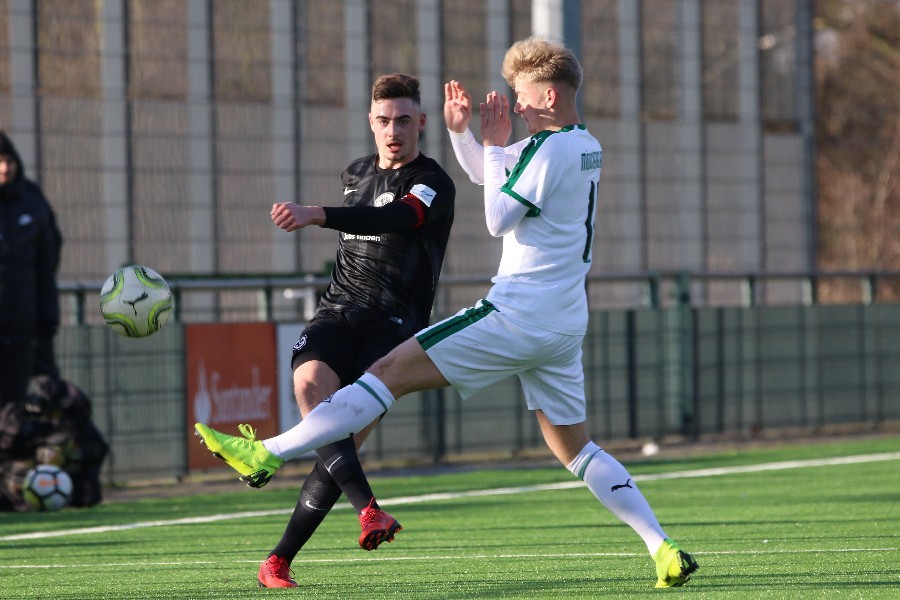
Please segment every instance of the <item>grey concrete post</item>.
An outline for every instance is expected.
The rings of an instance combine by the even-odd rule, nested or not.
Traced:
[[[508,9],[508,3],[504,0],[487,0],[486,15],[487,19],[486,66],[488,90],[496,90],[502,94],[507,92],[508,87],[501,74],[501,67],[505,54],[511,43],[510,36],[510,19]],[[479,115],[473,113],[473,120]],[[475,103],[480,100],[472,98]]]
[[[130,169],[129,123],[127,93],[127,70],[125,36],[126,18],[124,0],[107,0],[101,4],[101,54],[102,134],[102,187],[105,230],[104,264],[107,271],[111,272],[123,265],[135,261],[132,244],[129,173]]]
[[[371,87],[369,61],[368,15],[366,0],[344,0],[345,72],[346,107],[348,112],[346,138],[347,162],[373,151],[368,120]]]
[[[12,105],[11,118],[7,132],[12,137],[28,174],[34,178],[40,179],[38,160],[38,119],[35,92],[37,86],[36,77],[35,55],[36,43],[34,27],[34,0],[9,0],[8,5],[10,75]]]
[[[571,50],[577,57],[581,58],[581,0],[532,0],[532,32],[551,41],[562,43]],[[582,109],[582,99],[579,94],[578,101],[578,109],[580,114]]]
[[[700,0],[682,0],[678,6],[678,27],[680,79],[678,102],[680,149],[676,161],[684,179],[681,189],[682,202],[685,214],[696,215],[697,223],[685,223],[685,232],[695,231],[700,239],[698,244],[685,243],[684,266],[702,271],[706,270],[707,260],[706,252],[708,235],[705,219],[706,212],[705,184],[705,153],[703,101],[701,18]]]
[[[806,233],[808,237],[806,247],[805,267],[811,271],[817,268],[817,191],[816,171],[815,100],[815,83],[814,79],[815,57],[814,33],[813,29],[814,11],[811,0],[799,0],[796,17],[797,29],[797,86],[796,90],[798,111],[797,117],[803,142],[803,188],[805,195],[805,202],[809,215],[806,221],[809,225]]]
[[[427,116],[426,132],[424,138],[424,144],[421,148],[423,153],[443,164],[448,151],[444,133],[445,128],[443,116],[443,86],[441,65],[440,9],[439,0],[418,0],[416,12],[417,24],[416,28],[417,34],[416,47],[418,76],[422,95],[422,108]]]
[[[646,240],[647,222],[645,191],[645,160],[646,150],[644,126],[641,116],[642,99],[641,80],[641,27],[640,4],[631,0],[619,0],[618,5],[620,105],[621,109],[620,124],[622,132],[621,140],[629,140],[620,150],[621,171],[634,175],[619,185],[624,204],[635,206],[634,212],[639,215],[635,230],[627,232],[638,242],[632,245],[637,256],[625,258],[624,263],[638,270],[647,268],[648,241]]]
[[[188,44],[188,127],[187,136],[189,168],[189,194],[185,201],[189,204],[189,237],[191,241],[189,270],[194,272],[215,273],[217,264],[215,249],[216,226],[214,176],[215,165],[214,150],[214,130],[212,96],[211,16],[206,2],[188,2],[187,6]]]
[[[274,202],[297,202],[297,163],[296,149],[300,147],[296,142],[297,127],[295,75],[296,71],[294,14],[290,0],[270,0],[270,18],[272,102],[272,161]],[[297,246],[301,236],[287,234],[273,225],[271,229],[273,246],[272,267],[275,272],[297,271],[298,266]]]
[[[758,45],[759,27],[758,7],[756,2],[741,2],[739,10],[740,63],[739,76],[739,115],[740,147],[745,149],[746,160],[743,166],[746,171],[745,180],[756,189],[741,197],[755,198],[758,203],[755,222],[749,222],[742,227],[746,230],[755,232],[753,236],[758,242],[758,252],[757,265],[740,265],[748,269],[764,269],[766,265],[765,238],[765,207],[762,162],[762,146],[760,102],[759,51]]]

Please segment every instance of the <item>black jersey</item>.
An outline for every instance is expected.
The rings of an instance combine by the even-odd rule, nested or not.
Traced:
[[[330,284],[320,302],[321,309],[349,310],[356,309],[376,311],[397,323],[413,326],[415,330],[427,325],[454,215],[455,187],[451,178],[435,161],[421,154],[408,164],[398,169],[382,169],[377,167],[378,154],[357,159],[346,168],[342,175],[344,207],[371,207],[357,213],[373,215],[373,208],[401,208],[390,203],[402,202],[415,210],[415,219],[399,228],[378,223],[379,219],[373,219],[363,227],[356,221],[355,226],[332,224],[332,216],[327,217],[325,226],[340,230],[340,243]],[[357,211],[338,211],[345,215]],[[413,212],[405,209],[404,217]]]

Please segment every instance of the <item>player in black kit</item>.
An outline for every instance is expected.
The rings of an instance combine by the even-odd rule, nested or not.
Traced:
[[[454,215],[455,188],[451,179],[436,162],[420,153],[417,142],[427,120],[421,109],[418,79],[394,73],[380,77],[373,86],[370,121],[378,152],[352,162],[342,174],[343,207],[302,206],[292,203],[277,203],[272,210],[273,223],[288,232],[315,225],[340,231],[340,242],[331,283],[293,349],[294,393],[303,416],[323,399],[359,378],[370,364],[427,325]],[[302,487],[299,499],[281,540],[260,567],[258,579],[260,587],[296,587],[289,566],[343,492],[358,512],[362,528],[359,545],[372,551],[401,529],[400,524],[378,506],[358,459],[357,449],[376,423],[357,435],[319,449],[317,462]],[[249,479],[248,485],[259,486],[267,482]]]

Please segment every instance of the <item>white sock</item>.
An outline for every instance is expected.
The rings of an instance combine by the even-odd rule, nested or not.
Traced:
[[[377,419],[393,405],[395,399],[384,383],[370,373],[366,373],[353,384],[343,388],[318,405],[295,427],[277,436],[262,441],[265,448],[283,460],[287,461],[327,444],[338,441],[358,432]]]
[[[651,555],[660,547],[666,536],[648,503],[624,466],[594,443],[590,441],[567,467],[575,476],[585,481],[588,487],[601,503],[619,519],[631,527],[643,540]]]

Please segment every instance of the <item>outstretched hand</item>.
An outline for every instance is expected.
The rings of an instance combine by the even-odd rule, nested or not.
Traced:
[[[484,146],[505,146],[512,132],[512,127],[509,115],[509,102],[507,97],[493,91],[487,94],[485,103],[480,103],[481,123],[481,133]]]
[[[472,101],[471,96],[458,81],[452,80],[449,82],[445,83],[445,94],[444,115],[447,128],[452,131],[459,133],[463,132],[468,128],[472,113]]]
[[[321,207],[313,206],[303,206],[293,203],[283,202],[274,204],[271,210],[271,217],[276,226],[288,232],[294,231],[312,225],[321,225],[325,223],[324,211]]]

